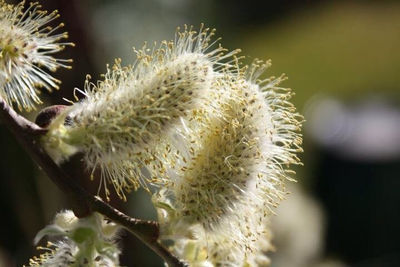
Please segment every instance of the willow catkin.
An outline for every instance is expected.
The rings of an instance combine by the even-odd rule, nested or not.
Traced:
[[[277,86],[285,77],[258,80],[259,76],[269,64],[257,61],[250,67],[244,67],[236,74],[229,73],[221,78],[219,99],[220,113],[214,116],[210,114],[208,122],[203,124],[188,122],[189,134],[187,150],[190,154],[177,163],[173,179],[154,202],[163,203],[169,208],[164,209],[168,239],[175,234],[184,232],[183,228],[189,229],[195,225],[199,225],[201,230],[191,237],[187,237],[192,247],[194,240],[198,250],[207,250],[207,260],[215,264],[222,264],[228,266],[240,266],[246,262],[266,261],[260,252],[270,249],[268,238],[265,246],[259,246],[269,235],[268,223],[274,209],[286,194],[285,181],[291,179],[289,165],[301,163],[295,153],[300,152],[301,137],[299,133],[302,118],[296,112],[289,100],[292,93],[288,90]],[[182,247],[182,241],[178,242]]]
[[[84,160],[88,168],[93,170],[97,168],[101,170],[103,184],[111,182],[119,195],[124,198],[124,192],[137,188],[141,185],[146,187],[146,179],[142,174],[143,168],[156,159],[149,152],[168,132],[175,127],[181,118],[187,117],[189,113],[202,105],[208,96],[215,78],[219,75],[216,70],[223,67],[229,68],[229,63],[224,63],[220,60],[234,56],[237,51],[224,54],[225,50],[220,46],[213,48],[210,42],[214,32],[203,28],[198,33],[186,27],[183,32],[178,32],[175,41],[168,42],[164,41],[157,49],[150,50],[146,46],[137,52],[137,61],[133,66],[122,67],[118,59],[113,67],[108,69],[103,81],[99,82],[95,85],[87,81],[85,87],[86,98],[70,107],[64,114],[49,127],[50,132],[45,145],[58,162],[69,156],[71,150],[65,149],[63,156],[62,147],[74,148],[84,153]]]
[[[38,247],[42,254],[34,257],[28,262],[30,267],[76,266],[113,267],[119,266],[119,256],[121,252],[116,242],[120,226],[106,220],[103,215],[96,213],[84,218],[77,218],[72,211],[66,210],[58,213],[55,217],[54,223],[47,226],[39,232],[35,238],[35,245],[45,236],[53,237],[59,238],[54,242],[48,242],[46,247]]]
[[[67,33],[55,33],[64,25],[62,23],[55,27],[49,26],[49,23],[59,17],[57,11],[49,13],[46,11],[40,10],[41,6],[37,3],[32,3],[24,10],[25,0],[16,5],[11,5],[2,0],[0,2],[0,96],[9,104],[15,103],[20,110],[24,109],[28,111],[35,108],[35,104],[41,103],[38,93],[38,88],[43,87],[49,91],[53,89],[57,89],[60,82],[44,70],[55,71],[58,67],[70,68],[67,64],[73,61],[69,60],[53,58],[54,54],[64,49],[65,46],[71,46],[74,44],[60,41],[67,38]]]

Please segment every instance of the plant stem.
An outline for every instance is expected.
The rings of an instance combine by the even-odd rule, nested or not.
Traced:
[[[187,266],[173,255],[163,246],[158,242],[159,232],[159,226],[157,222],[151,221],[146,221],[130,217],[111,206],[99,197],[90,194],[76,183],[72,177],[58,166],[45,151],[40,144],[40,137],[47,133],[47,130],[26,119],[14,111],[4,100],[0,98],[0,119],[4,124],[13,134],[22,146],[39,166],[56,185],[66,194],[68,198],[73,204],[74,213],[79,217],[87,216],[90,212],[94,211],[99,212],[128,230],[162,258],[171,267]]]

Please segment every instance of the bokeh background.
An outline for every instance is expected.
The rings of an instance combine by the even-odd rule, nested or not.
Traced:
[[[86,74],[91,74],[94,80],[99,79],[107,63],[113,64],[114,58],[122,58],[124,65],[134,61],[132,46],[141,47],[144,41],[172,40],[176,27],[185,24],[198,26],[202,21],[209,27],[217,28],[217,35],[223,37],[222,44],[229,49],[241,48],[249,63],[254,58],[273,59],[268,75],[288,74],[289,78],[282,86],[294,88],[296,95],[292,100],[298,109],[306,118],[303,131],[305,152],[301,155],[305,166],[297,169],[298,183],[290,185],[292,193],[282,204],[273,220],[274,242],[277,251],[270,254],[273,267],[354,266],[361,267],[400,266],[400,31],[400,1],[316,1],[284,0],[280,1],[192,0],[41,0],[44,8],[50,10],[58,9],[76,48],[67,48],[61,56],[74,59],[73,70],[59,70],[55,76],[63,81],[62,89],[52,94],[42,93],[47,104],[66,104],[63,98],[72,99],[74,87],[83,88]],[[37,253],[32,243],[35,234],[51,221],[56,212],[68,206],[62,194],[35,165],[4,127],[0,125],[0,146],[3,151],[0,163],[0,266],[20,266],[27,263],[29,258]],[[121,263],[126,266],[163,266],[157,256],[130,235],[122,234],[124,252]],[[131,195],[128,202],[115,204],[129,214],[142,218],[155,219],[155,213],[146,194],[140,191]],[[38,112],[32,112],[24,115],[33,120]]]

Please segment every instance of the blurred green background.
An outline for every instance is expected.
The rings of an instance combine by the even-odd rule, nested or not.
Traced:
[[[121,58],[126,65],[134,61],[132,46],[140,47],[144,43],[173,38],[176,27],[185,24],[197,26],[204,22],[208,27],[217,28],[217,35],[223,37],[222,44],[229,49],[241,48],[249,63],[255,58],[272,59],[272,66],[267,75],[287,74],[289,78],[282,86],[293,88],[296,94],[292,100],[307,121],[304,125],[304,152],[301,156],[305,166],[297,169],[298,183],[290,186],[292,193],[282,204],[273,220],[274,242],[277,252],[269,253],[275,267],[320,266],[400,266],[400,116],[400,1],[294,1],[161,0],[42,0],[43,7],[49,10],[58,9],[76,48],[67,48],[59,57],[74,58],[73,70],[60,70],[54,75],[63,81],[62,89],[52,94],[42,93],[48,104],[65,104],[62,98],[72,99],[74,87],[83,88],[86,73],[98,80],[107,63],[113,63],[114,58]],[[0,224],[0,266],[22,266],[32,255],[37,254],[32,243],[35,234],[53,219],[55,212],[67,207],[63,194],[41,172],[19,146],[11,135],[1,125],[0,130],[0,145],[4,151],[0,165],[0,206],[2,217]],[[130,235],[122,234],[123,251],[122,264],[126,266],[163,266],[157,256]],[[129,214],[142,218],[156,218],[147,194],[138,192],[133,194],[127,203],[114,203]],[[32,112],[24,115],[33,120],[37,112]]]

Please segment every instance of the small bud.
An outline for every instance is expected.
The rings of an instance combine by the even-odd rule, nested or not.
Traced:
[[[67,106],[63,105],[52,105],[54,106],[47,107],[41,110],[38,114],[35,120],[35,123],[39,126],[43,128],[47,128],[56,117],[62,113],[62,111],[64,111]]]

